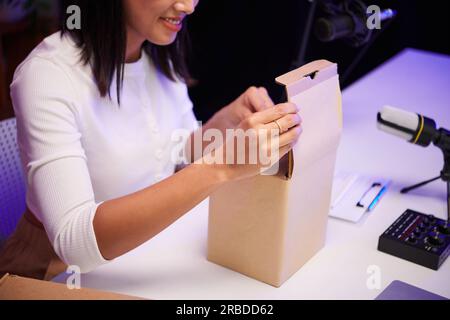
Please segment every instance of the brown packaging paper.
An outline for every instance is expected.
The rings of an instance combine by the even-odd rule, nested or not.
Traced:
[[[3,300],[142,300],[141,298],[125,295],[91,289],[82,288],[80,289],[69,289],[66,285],[45,281],[27,278],[6,274],[0,280],[0,301]]]
[[[325,60],[317,60],[277,78],[277,83],[285,86],[288,100],[297,104],[301,108],[299,113],[303,120],[303,132],[296,146],[280,163],[279,175],[261,175],[241,181],[229,183],[211,195],[209,203],[208,247],[207,256],[208,260],[274,286],[279,287],[324,246],[326,233],[326,227],[331,198],[332,183],[337,150],[342,130],[341,96],[337,71],[337,65]]]

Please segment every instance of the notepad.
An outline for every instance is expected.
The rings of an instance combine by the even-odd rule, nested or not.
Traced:
[[[388,188],[391,181],[387,179],[354,173],[346,172],[338,172],[334,177],[331,206],[329,215],[332,217],[357,223],[365,213],[375,210],[376,206]]]

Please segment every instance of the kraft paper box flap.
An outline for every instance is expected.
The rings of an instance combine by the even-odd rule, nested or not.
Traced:
[[[6,274],[0,280],[0,300],[143,300],[140,298],[115,293],[83,288],[70,290],[66,285],[22,277]]]
[[[276,81],[286,87],[288,100],[295,103],[299,106],[303,132],[298,142],[291,151],[291,161],[280,163],[281,171],[288,169],[288,179],[282,179],[277,175],[261,175],[227,184],[212,194],[209,201],[208,246],[207,258],[210,261],[277,287],[281,285],[322,248],[325,243],[326,227],[330,205],[336,155],[342,129],[341,96],[336,64],[323,60],[318,60],[277,78]]]
[[[288,92],[288,96],[292,96],[306,90],[311,87],[336,75],[337,73],[337,65],[326,60],[317,60],[285,74],[276,78],[275,81],[279,84],[286,86]]]

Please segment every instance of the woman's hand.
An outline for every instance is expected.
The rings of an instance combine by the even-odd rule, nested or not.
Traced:
[[[259,174],[273,165],[277,162],[296,144],[302,131],[301,126],[301,119],[298,113],[299,109],[294,103],[284,103],[254,113],[250,113],[242,120],[234,130],[235,134],[232,136],[227,136],[227,139],[221,147],[212,151],[201,160],[209,163],[220,164],[216,167],[222,171],[227,181],[238,180],[253,176]],[[242,134],[247,137],[242,139]],[[237,132],[241,131],[241,135]]]
[[[226,129],[232,129],[237,128],[242,121],[250,116],[254,113],[273,107],[274,105],[266,89],[262,87],[249,87],[243,94],[230,104],[217,112],[205,126],[208,128],[215,128],[225,132]]]

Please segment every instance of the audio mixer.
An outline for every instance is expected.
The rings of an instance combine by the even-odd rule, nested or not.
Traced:
[[[435,270],[439,268],[448,256],[450,252],[450,224],[445,220],[437,218],[432,215],[428,215],[408,209],[379,237],[378,250],[404,259]]]

